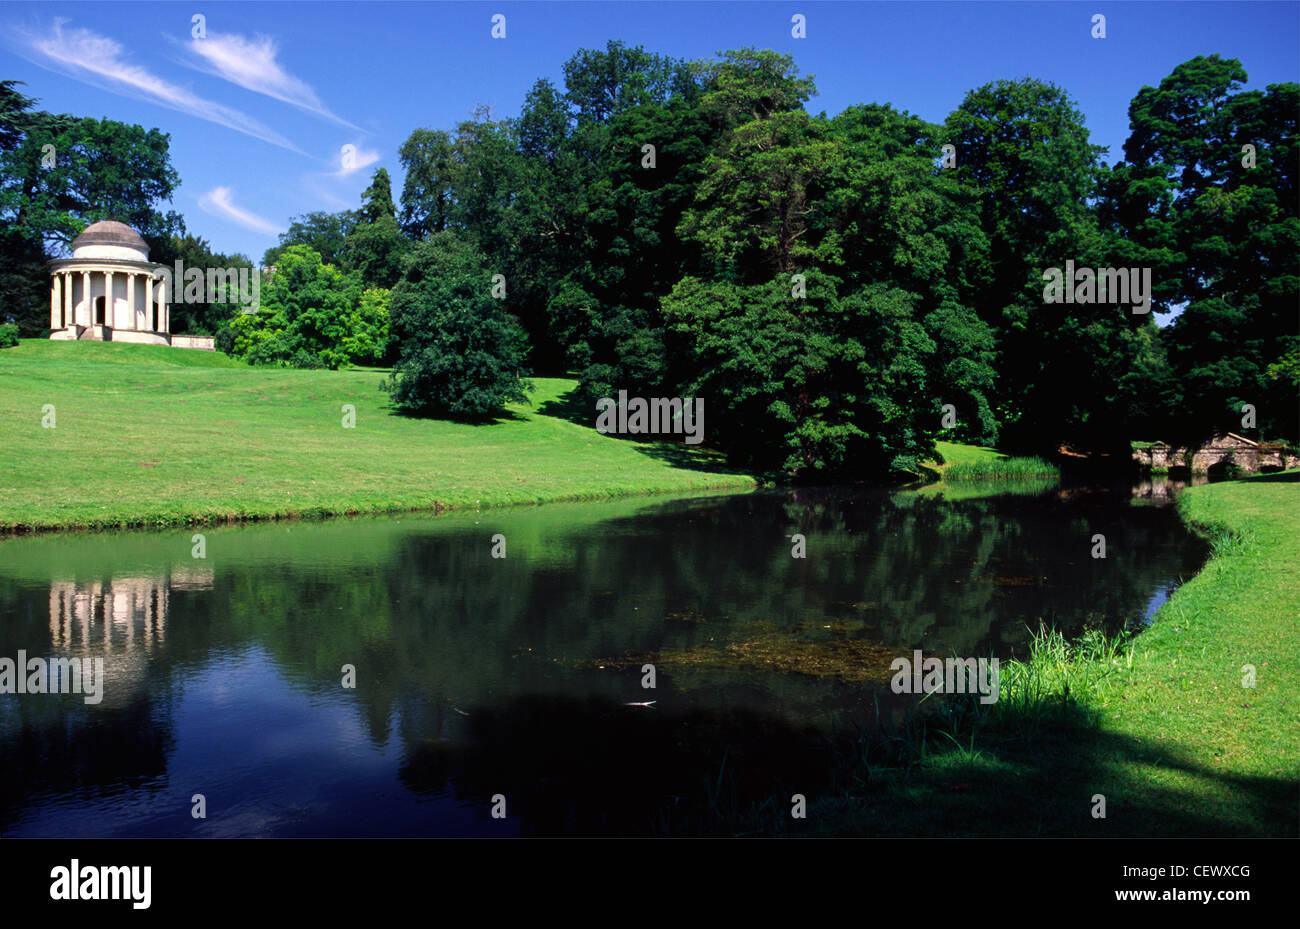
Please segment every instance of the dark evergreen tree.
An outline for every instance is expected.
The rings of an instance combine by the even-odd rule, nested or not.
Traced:
[[[519,324],[492,295],[492,274],[481,252],[451,232],[435,233],[413,249],[403,277],[390,294],[391,331],[398,344],[399,358],[385,386],[399,410],[418,415],[445,415],[473,418],[499,413],[507,401],[525,402],[529,383],[522,377],[527,342]]]

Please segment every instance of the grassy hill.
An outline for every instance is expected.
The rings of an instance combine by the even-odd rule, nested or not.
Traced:
[[[577,421],[572,380],[539,378],[530,405],[513,405],[494,423],[472,424],[395,416],[379,386],[385,371],[306,371],[249,367],[218,353],[124,344],[27,340],[0,352],[0,530],[163,525],[221,520],[504,505],[638,493],[755,486],[752,478],[726,470],[715,456],[677,444],[633,442],[601,435]],[[343,428],[344,404],[355,406],[355,428]],[[45,406],[54,406],[55,428],[42,427]]]

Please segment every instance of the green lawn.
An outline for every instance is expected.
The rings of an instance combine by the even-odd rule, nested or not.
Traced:
[[[933,464],[945,482],[992,479],[1023,481],[1059,477],[1059,470],[1055,465],[1036,457],[1014,457],[987,447],[940,441],[936,443],[936,449],[943,462]]]
[[[0,352],[0,530],[164,525],[221,520],[486,506],[726,487],[748,489],[756,482],[724,468],[717,459],[679,444],[634,442],[603,436],[576,421],[571,380],[537,378],[531,405],[514,405],[494,424],[469,424],[395,416],[379,386],[384,374],[373,370],[309,371],[249,367],[218,353],[124,344],[28,340]],[[355,405],[355,428],[343,428],[344,404]],[[45,405],[54,406],[55,428],[42,427]]]
[[[1005,460],[1008,456],[992,448],[944,441],[936,441],[936,449],[944,461],[933,466],[941,472],[954,465],[978,463],[990,463]]]
[[[1014,457],[992,448],[944,441],[936,441],[936,460],[924,464],[920,473],[929,480],[916,491],[925,496],[940,496],[949,501],[980,498],[1005,494],[1035,495],[1055,487],[1059,481],[1059,468],[1039,458]]]
[[[868,747],[840,794],[819,802],[820,831],[857,834],[1157,836],[1297,836],[1300,776],[1300,471],[1195,487],[1181,492],[1178,505],[1185,519],[1212,538],[1215,552],[1203,570],[1179,589],[1154,617],[1152,624],[1123,647],[1047,649],[1017,668],[1003,668],[1003,681],[1034,680],[1032,699],[1021,704],[1007,692],[983,722],[958,712],[930,718],[923,733],[919,719],[905,735],[905,755]],[[1105,796],[1106,818],[1093,817],[1096,795]],[[1254,687],[1242,686],[1247,664],[1255,669]],[[956,731],[956,741],[936,730]]]
[[[1126,680],[1106,697],[1107,725],[1143,744],[1152,757],[1169,756],[1171,764],[1150,763],[1137,790],[1149,796],[1182,792],[1190,798],[1192,809],[1203,818],[1239,824],[1243,832],[1296,835],[1300,781],[1300,471],[1195,487],[1183,492],[1178,501],[1184,517],[1215,539],[1215,555],[1202,572],[1181,588],[1157,615],[1151,628],[1134,642],[1135,660]],[[1255,687],[1243,687],[1246,664],[1254,667]]]

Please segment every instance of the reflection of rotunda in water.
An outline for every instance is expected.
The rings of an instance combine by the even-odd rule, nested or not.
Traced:
[[[213,577],[211,569],[196,571],[174,571],[163,577],[117,577],[106,581],[80,582],[57,580],[51,583],[49,597],[50,648],[58,654],[85,659],[104,658],[104,706],[123,705],[147,680],[149,659],[164,646],[171,591],[177,590],[211,589]]]

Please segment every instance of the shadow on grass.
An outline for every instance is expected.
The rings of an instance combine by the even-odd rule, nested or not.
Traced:
[[[750,472],[728,466],[724,455],[716,450],[669,442],[661,442],[650,445],[637,445],[636,450],[640,453],[675,468],[715,474],[742,475]]]
[[[724,455],[719,450],[687,445],[681,442],[666,441],[644,444],[647,436],[628,436],[611,435],[607,437],[634,442],[638,452],[675,468],[717,474],[748,474],[749,472],[728,466]],[[593,402],[582,396],[579,388],[575,387],[558,398],[543,403],[537,409],[537,414],[557,418],[595,431],[596,414]]]
[[[540,415],[556,418],[578,425],[594,429],[596,413],[594,403],[583,397],[579,388],[575,387],[558,397],[547,401],[538,406],[536,412]]]
[[[1253,482],[1258,483],[1273,482],[1300,483],[1300,471],[1292,470],[1294,471],[1273,472],[1244,476],[1238,479],[1243,482]]]
[[[1026,716],[1016,712],[978,733],[971,750],[951,743],[919,764],[899,764],[896,746],[903,744],[914,754],[921,740],[913,732],[902,742],[894,741],[895,752],[873,741],[876,751],[883,753],[881,765],[857,760],[847,788],[818,806],[822,835],[922,835],[922,836],[1239,837],[1240,836],[1297,836],[1295,783],[1285,778],[1227,774],[1204,766],[1177,747],[1088,725],[1086,712],[1076,706],[1054,707],[1051,726],[1041,726],[1041,706],[1030,708]],[[1194,782],[1191,790],[1158,782],[1162,774],[1175,773]],[[1097,798],[1105,797],[1105,818],[1094,818]],[[930,730],[925,736],[936,744],[947,739]]]
[[[1227,775],[1201,767],[1174,748],[1089,728],[1065,710],[1050,731],[998,731],[996,743],[969,762],[953,763],[959,752],[933,762],[879,765],[862,761],[862,753],[895,754],[898,737],[877,731],[863,738],[832,737],[751,710],[671,710],[628,706],[602,698],[581,699],[539,694],[470,710],[460,738],[414,743],[407,754],[400,778],[412,791],[435,794],[448,790],[486,812],[495,793],[505,794],[526,835],[608,835],[1189,836],[1296,835],[1294,784],[1282,779]],[[1216,793],[1194,795],[1154,782],[1147,772],[1179,771],[1233,796],[1228,804]],[[808,819],[791,817],[793,794],[807,797]],[[1093,819],[1094,795],[1106,796],[1106,818]]]
[[[413,411],[400,408],[390,400],[383,407],[384,412],[389,415],[417,421],[435,421],[470,426],[488,426],[506,423],[519,423],[528,422],[529,416],[507,409],[479,416],[466,416],[434,411]]]

